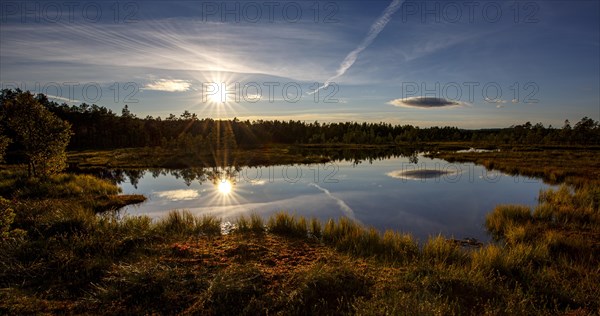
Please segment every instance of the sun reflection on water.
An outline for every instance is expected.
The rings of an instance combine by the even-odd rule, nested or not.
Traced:
[[[232,191],[233,186],[231,181],[228,179],[221,179],[217,185],[218,192],[222,195],[228,195],[233,192]]]

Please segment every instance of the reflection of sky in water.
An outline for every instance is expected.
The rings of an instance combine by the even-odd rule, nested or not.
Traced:
[[[193,200],[199,197],[199,192],[195,190],[189,189],[181,189],[177,190],[172,190],[155,192],[154,194],[159,198],[172,201],[191,200]]]
[[[266,168],[244,168],[231,184],[230,192],[226,192],[226,184],[193,181],[188,187],[183,180],[169,174],[153,178],[150,172],[140,179],[136,190],[129,182],[121,185],[125,194],[145,194],[149,200],[138,206],[129,206],[125,212],[132,214],[146,214],[155,218],[165,215],[171,209],[187,209],[196,214],[210,214],[227,219],[254,212],[266,217],[278,211],[283,210],[309,217],[316,217],[322,220],[344,216],[351,217],[364,224],[381,230],[392,229],[411,233],[421,240],[430,235],[441,234],[458,238],[473,237],[482,240],[489,240],[483,225],[486,214],[499,204],[522,204],[535,205],[540,189],[547,187],[541,180],[510,176],[488,171],[482,167],[471,164],[452,164],[439,160],[433,160],[421,157],[418,164],[409,164],[407,157],[375,161],[371,164],[364,163],[354,166],[348,162],[336,162],[339,169],[334,175],[332,165],[275,166]],[[407,171],[412,177],[397,176]],[[426,169],[424,177],[414,176]]]

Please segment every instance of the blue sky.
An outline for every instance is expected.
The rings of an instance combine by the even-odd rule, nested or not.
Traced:
[[[315,1],[153,1],[133,2],[99,1],[93,2],[3,1],[0,7],[0,82],[3,88],[18,87],[51,95],[58,101],[71,104],[94,103],[119,111],[126,103],[137,116],[167,116],[188,110],[202,117],[326,121],[366,121],[425,126],[446,125],[468,128],[503,127],[528,121],[562,126],[564,120],[579,121],[584,115],[600,121],[600,5],[598,1]]]

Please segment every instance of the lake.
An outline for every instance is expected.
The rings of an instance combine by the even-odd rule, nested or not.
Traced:
[[[426,158],[420,155],[413,157],[396,157],[357,161],[340,161],[323,164],[299,165],[285,165],[262,167],[198,168],[194,169],[131,171],[123,175],[121,186],[124,194],[142,194],[148,197],[147,201],[139,205],[126,207],[122,213],[136,215],[147,215],[153,218],[160,218],[172,210],[188,210],[197,215],[210,214],[221,218],[225,221],[232,220],[241,215],[254,213],[265,217],[282,210],[308,217],[314,217],[324,220],[345,216],[383,231],[389,229],[410,233],[420,240],[426,240],[428,236],[441,234],[448,237],[461,238],[475,238],[482,241],[491,240],[484,227],[485,217],[497,204],[517,204],[536,205],[540,189],[549,188],[542,180],[508,175],[469,163],[461,164]]]

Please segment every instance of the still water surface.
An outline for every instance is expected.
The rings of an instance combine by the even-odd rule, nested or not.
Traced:
[[[461,239],[469,237],[485,241],[490,239],[484,227],[485,216],[499,204],[520,204],[535,205],[540,190],[549,187],[540,180],[524,177],[514,177],[471,164],[458,164],[419,156],[416,165],[413,159],[401,157],[356,163],[344,161],[325,164],[235,168],[190,170],[149,170],[138,175],[137,179],[126,181],[120,184],[125,194],[144,194],[149,199],[141,205],[124,208],[125,213],[160,218],[172,210],[186,209],[198,215],[208,214],[220,217],[224,220],[233,220],[240,215],[255,213],[265,217],[282,210],[308,217],[315,217],[324,220],[345,216],[382,231],[389,229],[410,233],[420,240],[425,240],[428,236],[440,234]]]

